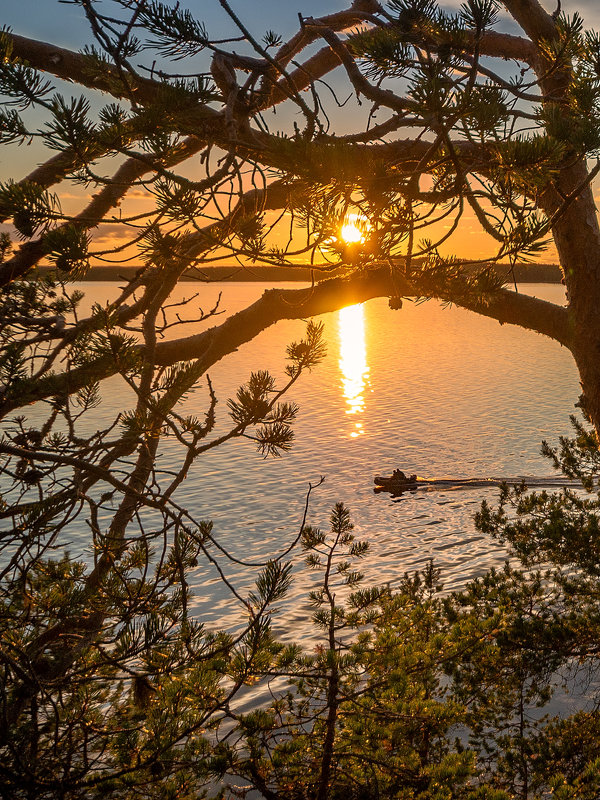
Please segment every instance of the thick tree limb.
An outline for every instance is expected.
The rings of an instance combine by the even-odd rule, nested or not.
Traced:
[[[219,326],[197,335],[159,344],[156,353],[158,363],[168,365],[179,359],[199,359],[204,361],[206,370],[234,349],[252,339],[267,327],[282,319],[295,319],[319,315],[374,298],[398,295],[413,296],[420,294],[420,289],[397,274],[392,276],[387,266],[341,278],[326,280],[309,289],[268,290],[253,305],[233,316]],[[568,347],[570,340],[570,326],[566,309],[551,303],[507,290],[501,290],[484,302],[448,297],[443,297],[459,306],[498,320],[501,324],[510,323],[544,334]]]
[[[42,187],[47,188],[61,181],[70,173],[82,166],[81,158],[73,148],[65,148],[38,166],[19,182],[21,185],[27,183],[35,183]],[[140,138],[139,129],[139,120],[133,118],[117,133],[120,139],[128,130],[133,131],[135,139]],[[179,156],[182,150],[190,147],[190,142],[185,142],[173,147],[173,157],[178,159],[170,163],[178,163],[184,158]],[[93,159],[99,159],[107,154],[111,145],[107,143],[103,146],[98,145]],[[8,218],[0,212],[0,222],[5,222]],[[135,175],[132,180],[136,179]]]
[[[552,17],[541,5],[537,0],[502,0],[502,3],[509,13],[520,26],[530,39],[535,43],[545,40],[550,41],[556,36],[556,28],[555,23]]]
[[[483,34],[479,43],[480,55],[489,57],[515,60],[533,66],[540,60],[535,44],[525,37],[489,31]],[[297,91],[301,91],[307,88],[314,82],[320,80],[343,63],[336,51],[328,46],[321,49],[290,73],[289,79]],[[288,81],[284,82],[280,79],[275,86],[269,97],[269,101],[274,104],[283,101],[289,92]],[[313,37],[316,38],[316,31],[313,31]]]
[[[506,289],[502,289],[484,301],[473,301],[448,298],[458,306],[472,311],[476,313],[496,320],[502,324],[513,324],[549,337],[569,349],[572,349],[572,320],[568,309],[556,304]]]
[[[185,119],[179,121],[175,129],[213,143],[228,151],[236,152],[265,166],[295,172],[306,167],[306,155],[299,159],[293,145],[285,147],[280,137],[249,127],[232,131],[225,114],[203,104],[185,109]],[[115,70],[108,67],[99,75],[90,70],[88,57],[42,42],[7,33],[13,44],[13,55],[25,60],[37,69],[71,81],[74,74],[81,86],[111,93],[115,97],[125,97],[125,87],[121,86]],[[349,145],[346,179],[372,175],[372,158],[388,157],[387,145]],[[326,150],[315,142],[316,151],[311,164],[311,175],[325,183],[339,176],[339,160],[328,156]],[[416,139],[394,142],[393,147],[397,165],[403,162],[418,162],[427,151],[428,143]],[[166,84],[142,78],[134,87],[136,99],[140,104],[153,105],[157,94]],[[489,154],[486,149],[474,143],[458,141],[454,144],[456,151],[482,165],[489,163]]]
[[[23,182],[33,182],[46,188],[60,181],[70,172],[77,167],[77,157],[74,151],[62,151],[38,166],[23,179]],[[0,222],[5,220],[0,218]]]
[[[346,30],[352,26],[362,22],[372,13],[377,11],[378,4],[365,0],[359,0],[353,3],[351,9],[318,18],[317,22],[325,26],[332,31],[341,31]],[[301,29],[289,40],[280,47],[273,60],[280,69],[285,69],[294,57],[319,37],[317,32],[303,25]],[[278,76],[274,70],[263,79],[263,90],[270,92],[274,87],[274,83]],[[281,80],[277,86],[280,93],[283,89],[284,84]],[[277,101],[270,96],[269,105]],[[272,85],[270,87],[266,84],[266,80],[270,80]]]
[[[107,63],[103,70],[92,69],[92,61],[89,56],[44,42],[9,32],[4,34],[12,48],[11,56],[40,71],[52,74],[56,77],[69,82],[75,81],[79,84],[88,88],[106,92],[114,96],[128,99],[127,87],[123,84],[119,73],[115,67]],[[132,88],[135,95],[139,95],[141,101],[150,101],[153,93],[160,86],[159,82],[150,79],[138,78]]]
[[[338,310],[345,306],[367,301],[376,297],[428,295],[426,291],[409,282],[400,275],[391,275],[388,266],[356,273],[349,276],[322,281],[309,289],[274,289],[266,291],[254,304],[232,316],[220,325],[193,336],[156,344],[154,355],[157,364],[166,366],[180,361],[198,360],[199,374],[208,370],[223,358],[276,322],[285,319],[301,319]],[[567,309],[545,301],[507,290],[501,290],[483,301],[447,296],[442,298],[474,312],[498,320],[501,324],[510,323],[543,334],[567,347],[571,348],[571,323]],[[117,373],[120,368],[113,358],[106,356],[82,368],[71,370],[68,374],[50,376],[37,381],[35,386],[20,388],[18,397],[8,399],[0,407],[0,416],[31,403],[67,392],[73,393],[93,380],[101,380]]]

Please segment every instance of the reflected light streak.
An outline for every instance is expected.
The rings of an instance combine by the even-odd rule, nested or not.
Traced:
[[[342,375],[342,386],[347,405],[346,414],[351,415],[362,413],[365,407],[364,391],[368,381],[369,369],[367,362],[366,353],[364,310],[362,304],[342,308],[339,312],[340,356],[339,364]],[[365,432],[362,423],[356,422],[350,436],[356,438]]]

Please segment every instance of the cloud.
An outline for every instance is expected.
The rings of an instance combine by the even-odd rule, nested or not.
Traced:
[[[102,246],[110,248],[124,244],[134,238],[135,234],[134,230],[117,223],[111,223],[97,227],[90,231],[94,247]]]
[[[600,5],[597,0],[562,0],[561,5],[562,12],[568,16],[572,16],[577,11],[583,19],[587,28],[593,28],[600,29]],[[440,3],[440,7],[451,12],[458,10],[465,0],[445,0]],[[554,13],[558,5],[558,0],[539,0],[542,6],[549,14]],[[507,20],[511,17],[503,13],[502,17]]]

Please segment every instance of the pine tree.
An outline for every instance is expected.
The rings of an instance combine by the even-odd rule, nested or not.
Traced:
[[[52,398],[27,414],[6,417],[0,447],[2,478],[0,560],[0,796],[5,797],[69,798],[105,796],[196,797],[211,777],[211,727],[277,650],[270,633],[270,610],[289,585],[289,567],[283,554],[256,566],[256,590],[248,596],[222,574],[219,558],[231,558],[211,523],[194,518],[178,501],[177,490],[195,459],[234,438],[247,438],[263,456],[276,456],[290,449],[297,407],[282,395],[323,356],[322,328],[309,322],[305,339],[289,346],[285,382],[281,387],[267,371],[254,372],[229,402],[230,430],[215,434],[215,393],[208,379],[208,406],[203,417],[181,413],[180,403],[195,386],[203,371],[197,362],[182,362],[162,368],[148,358],[167,322],[162,310],[168,291],[154,283],[152,304],[143,314],[141,342],[115,325],[118,306],[97,307],[80,324],[76,312],[83,295],[53,278],[13,280],[2,295],[1,368],[5,396],[31,403],[30,388],[39,380],[55,386]],[[188,611],[192,595],[189,574],[200,560],[208,560],[221,574],[241,612],[237,631],[205,630]],[[135,405],[95,431],[93,411],[102,402],[101,389],[93,377],[97,363],[110,364],[131,389]],[[80,558],[63,552],[72,531],[88,526],[90,542]],[[180,447],[166,470],[156,458],[165,439]],[[69,379],[82,371],[88,374],[85,383]]]
[[[113,0],[107,5],[77,0],[94,39],[79,53],[7,32],[3,33],[0,90],[8,100],[1,121],[3,143],[35,142],[50,148],[54,155],[24,178],[4,182],[0,188],[1,218],[11,220],[23,243],[11,257],[5,243],[0,285],[6,286],[45,258],[64,274],[81,274],[90,258],[120,257],[127,231],[138,249],[126,251],[146,264],[135,285],[156,279],[165,290],[191,267],[201,279],[203,265],[224,259],[278,266],[310,263],[317,275],[339,266],[347,277],[319,283],[310,295],[268,296],[235,322],[210,333],[216,359],[279,318],[314,314],[379,295],[389,296],[395,308],[401,296],[436,297],[549,336],[571,350],[580,372],[587,409],[596,427],[600,427],[600,373],[595,353],[600,341],[597,275],[600,239],[591,184],[599,169],[589,165],[599,148],[600,43],[597,34],[584,30],[581,17],[546,12],[537,0],[469,0],[454,14],[441,10],[435,0],[355,0],[348,10],[302,20],[299,32],[287,40],[272,30],[257,40],[226,0],[219,1],[231,24],[231,39],[214,41],[203,22],[178,4]],[[552,236],[568,293],[566,309],[506,290],[518,262],[538,257]],[[467,215],[473,216],[492,244],[487,254],[452,253],[452,235]],[[207,335],[175,343],[158,343],[152,358],[161,365],[207,357]],[[63,213],[59,187],[69,181],[94,187],[95,194],[76,216]],[[93,244],[94,228],[122,223],[123,241],[113,254]],[[339,225],[350,209],[367,221],[361,240],[349,245],[340,240]],[[358,105],[334,133],[332,116],[347,87]],[[78,81],[83,93],[71,99],[54,90],[53,77]],[[146,193],[147,212],[128,211],[127,196],[131,189]],[[99,358],[78,380],[109,375],[113,364]],[[501,12],[508,13],[523,32],[519,35],[504,33]],[[32,386],[37,397],[51,397],[54,383]],[[96,112],[91,101],[100,91],[110,100]],[[115,324],[126,324],[135,311],[123,310]],[[148,292],[134,308],[139,313],[149,305]],[[42,125],[33,125],[32,108],[46,119]],[[278,111],[274,131],[269,127],[270,112]]]
[[[259,42],[225,0],[219,2],[233,23],[231,40],[217,42],[187,9],[148,0],[74,1],[90,23],[91,43],[79,53],[2,31],[0,143],[48,148],[52,155],[28,174],[0,183],[0,219],[13,227],[0,237],[0,391],[2,494],[0,650],[0,793],[9,798],[195,797],[224,773],[244,776],[268,797],[531,798],[553,791],[560,798],[590,799],[598,794],[597,717],[589,712],[547,724],[530,724],[525,711],[548,700],[557,671],[579,662],[593,669],[597,650],[597,502],[576,495],[504,495],[499,512],[483,509],[479,525],[511,543],[524,568],[491,574],[450,600],[439,595],[434,567],[419,577],[407,576],[397,594],[357,589],[343,605],[332,589],[337,580],[348,591],[361,581],[351,562],[362,554],[343,506],[334,511],[331,540],[316,530],[303,530],[302,544],[323,581],[314,596],[315,623],[324,633],[323,646],[313,657],[273,641],[268,611],[289,586],[284,556],[259,566],[255,591],[246,596],[227,583],[242,610],[239,631],[207,632],[190,616],[189,570],[222,546],[210,523],[194,519],[176,498],[193,459],[235,437],[248,438],[264,456],[289,450],[296,408],[282,396],[323,354],[320,326],[310,323],[304,341],[291,345],[284,384],[262,371],[252,375],[228,403],[229,431],[215,434],[216,396],[206,374],[211,366],[280,318],[305,318],[374,296],[437,298],[549,336],[572,351],[580,372],[587,415],[600,430],[600,301],[597,277],[600,237],[591,185],[600,168],[587,165],[599,149],[600,42],[579,18],[547,13],[537,0],[468,0],[457,14],[447,14],[432,0],[355,1],[349,10],[301,20],[299,33],[286,40],[270,30]],[[281,266],[310,262],[316,279],[311,290],[268,291],[254,305],[205,333],[163,341],[169,295],[186,271],[204,280],[206,264],[225,259]],[[553,236],[569,297],[566,309],[503,288],[517,263],[537,256]],[[80,316],[81,295],[71,284],[103,258],[120,259],[127,246],[142,266],[110,304]],[[332,133],[323,81],[338,66],[369,119],[356,130]],[[246,684],[288,671],[296,684],[269,709],[241,716],[235,702]],[[496,244],[487,258],[467,259],[441,253],[468,211]],[[90,432],[88,421],[112,375],[120,375],[133,392],[133,406],[101,430]],[[596,488],[596,435],[583,430],[553,458]],[[62,553],[61,531],[84,518],[90,530],[90,562]],[[209,399],[203,416],[183,414],[179,402],[205,379]],[[130,239],[104,250],[93,234],[106,225],[120,224]],[[363,218],[360,242],[343,243],[338,229],[350,211]],[[167,438],[181,448],[176,470],[163,473],[156,453]],[[73,186],[90,192],[75,215],[66,211],[60,195]],[[286,133],[269,129],[269,112],[280,109],[294,119]],[[76,81],[82,90],[75,98],[57,92],[53,79]],[[141,215],[126,203],[136,190],[152,201]],[[519,36],[502,32],[500,8],[523,29]],[[453,742],[457,725],[470,730],[471,742]],[[503,504],[514,501],[518,522],[504,516]],[[338,101],[343,92],[332,76],[330,90]],[[49,276],[33,269],[45,262],[53,268]],[[336,267],[343,276],[316,281]]]

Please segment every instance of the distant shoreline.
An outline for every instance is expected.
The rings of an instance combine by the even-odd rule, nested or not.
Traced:
[[[201,271],[196,270],[182,277],[181,281],[194,282],[311,282],[311,269],[304,267],[293,268],[285,267],[254,267],[220,266],[218,267],[207,267]],[[559,267],[555,264],[527,264],[516,266],[514,271],[517,283],[547,283],[554,284],[561,283],[562,275]],[[85,282],[108,281],[114,282],[130,280],[140,267],[95,265],[91,267],[81,281]],[[316,271],[315,276],[317,280],[335,276],[339,271],[333,271],[327,274]],[[45,275],[52,271],[50,267],[41,266],[36,269],[36,274]],[[503,274],[508,267],[500,265]]]

